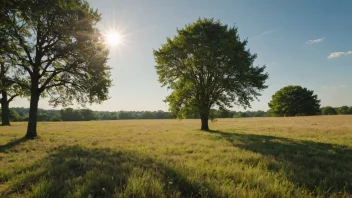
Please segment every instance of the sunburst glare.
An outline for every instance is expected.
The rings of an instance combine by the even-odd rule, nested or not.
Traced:
[[[105,41],[108,46],[112,47],[116,47],[120,46],[123,42],[124,38],[122,34],[116,30],[111,30],[107,31],[104,35],[103,33]]]

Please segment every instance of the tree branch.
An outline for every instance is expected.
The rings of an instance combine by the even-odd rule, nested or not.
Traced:
[[[12,29],[14,30],[16,38],[19,40],[19,44],[21,47],[25,52],[28,58],[30,64],[32,65],[34,64],[31,56],[30,53],[29,49],[28,49],[23,40],[22,37],[21,37],[16,29],[17,28]]]
[[[15,97],[19,96],[19,94],[18,94],[14,94],[16,95],[11,96],[8,101],[9,104]]]
[[[61,80],[60,79],[60,83],[53,84],[51,85],[46,85],[48,86],[44,87],[44,90],[49,88],[54,87],[63,86],[67,84],[70,84],[74,86],[76,86],[78,85],[74,83],[69,81]]]
[[[30,86],[24,84],[20,82],[9,79],[8,80],[8,81],[13,83],[17,84],[23,88],[26,89],[30,90]]]

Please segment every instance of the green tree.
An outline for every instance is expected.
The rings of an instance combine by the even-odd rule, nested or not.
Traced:
[[[352,107],[351,105],[348,109],[348,114],[352,114]]]
[[[53,122],[57,122],[62,121],[61,117],[60,119],[59,116],[55,115],[52,117],[51,117],[50,121]]]
[[[11,44],[9,41],[8,31],[9,21],[5,20],[5,12],[9,7],[9,2],[4,1],[0,5],[0,22],[1,20],[0,27],[0,83],[0,90],[1,94],[0,98],[2,119],[2,126],[6,125],[10,125],[10,118],[9,103],[20,94],[16,91],[19,91],[19,87],[8,81],[8,77],[10,68],[14,61],[10,61],[6,54],[14,50],[17,50],[15,45]]]
[[[30,106],[28,126],[26,136],[31,138],[37,136],[37,124],[38,102],[40,97],[50,96],[50,103],[54,105],[68,105],[75,101],[81,104],[87,103],[100,102],[108,98],[108,89],[111,85],[110,74],[110,68],[106,65],[108,52],[101,35],[95,24],[101,20],[100,14],[91,8],[89,4],[84,0],[15,0],[9,1],[11,9],[7,9],[5,13],[5,20],[10,24],[8,28],[10,42],[19,46],[20,50],[11,52],[9,57],[19,62],[14,67],[16,73],[11,81],[30,91]]]
[[[81,109],[80,112],[82,114],[84,122],[85,121],[96,120],[97,118],[95,114],[92,110],[88,109]]]
[[[342,115],[349,114],[349,107],[347,106],[342,106],[338,108],[338,111],[337,109],[338,114]]]
[[[38,113],[38,121],[49,121],[50,120],[50,116],[49,118],[48,114],[44,113]]]
[[[250,107],[250,102],[257,98],[260,94],[259,92],[268,87],[264,84],[269,75],[264,72],[266,66],[253,66],[253,63],[257,56],[246,49],[247,40],[241,41],[236,27],[230,27],[212,19],[198,19],[195,23],[189,24],[182,29],[177,31],[178,35],[173,38],[167,38],[167,42],[159,49],[154,51],[156,63],[155,67],[161,84],[172,90],[172,93],[166,97],[165,102],[169,103],[170,110],[177,118],[185,118],[190,115],[194,115],[199,114],[201,118],[201,130],[208,130],[208,119],[213,119],[209,112],[211,108],[223,110],[233,107],[233,104],[240,105],[244,107]]]
[[[272,96],[272,100],[268,104],[270,108],[270,114],[274,116],[300,116],[317,115],[319,111],[320,105],[320,101],[313,91],[303,87],[290,85],[283,88],[279,90]]]
[[[60,112],[61,115],[61,119],[64,121],[82,121],[84,120],[84,116],[82,114],[80,110],[75,110],[72,108],[65,108],[67,109],[62,109]]]
[[[20,95],[20,87],[13,83],[8,81],[8,77],[7,74],[10,68],[10,66],[6,64],[4,60],[5,58],[3,55],[2,59],[0,55],[0,85],[1,97],[0,95],[1,110],[2,118],[1,116],[2,121],[1,125],[4,126],[9,126],[10,124],[10,113],[9,106],[10,102],[12,102],[14,98]]]
[[[337,115],[337,113],[336,109],[330,106],[326,106],[322,108],[322,115]]]
[[[11,121],[20,121],[21,119],[21,118],[18,113],[14,110],[13,109],[9,109],[9,117]]]

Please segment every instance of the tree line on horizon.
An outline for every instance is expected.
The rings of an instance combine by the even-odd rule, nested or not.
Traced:
[[[169,118],[174,117],[179,119],[196,118],[201,120],[201,130],[209,131],[208,121],[220,117],[300,116],[327,114],[334,114],[334,108],[325,108],[320,111],[320,101],[312,91],[300,86],[287,86],[275,93],[269,104],[270,110],[266,112],[230,112],[235,106],[251,109],[251,102],[257,99],[267,87],[266,82],[269,77],[265,65],[254,65],[257,55],[247,48],[248,39],[240,39],[237,26],[229,26],[211,18],[201,18],[176,31],[176,36],[166,38],[166,42],[158,49],[152,49],[155,60],[155,69],[158,76],[158,80],[162,87],[166,87],[171,92],[164,100],[169,106],[170,113],[160,114],[162,112],[143,112],[95,113],[90,110],[76,110],[69,108],[62,110],[58,113],[53,110],[44,111],[37,108],[40,98],[49,97],[49,103],[54,106],[61,105],[65,107],[77,103],[83,106],[87,103],[101,103],[109,98],[109,89],[112,85],[111,68],[107,63],[109,50],[102,34],[96,25],[101,19],[101,14],[85,0],[50,1],[46,0],[11,0],[0,4],[0,81],[2,125],[10,125],[10,113],[15,117],[21,113],[9,108],[9,104],[15,97],[25,97],[30,99],[28,113],[22,115],[20,120],[27,121],[28,125],[25,137],[32,138],[37,137],[37,121],[49,119],[53,121],[66,120],[121,119],[150,119],[164,116]],[[350,107],[344,108],[340,112],[350,112]]]
[[[50,109],[48,110],[38,108],[38,122],[49,122],[72,121],[83,121],[106,120],[126,120],[149,119],[175,119],[175,116],[170,112],[160,111],[95,111],[88,109],[79,109],[67,108],[59,110]],[[266,111],[224,111],[212,109],[212,113],[215,118],[240,118],[263,117],[279,117],[272,114],[270,110]],[[317,115],[352,115],[352,106],[346,106],[336,107],[326,106],[322,108],[321,107]],[[10,114],[9,119],[13,122],[19,122],[28,121],[29,108],[17,107],[13,108],[10,108]],[[201,115],[195,115],[193,116],[189,116],[185,119],[199,119]]]

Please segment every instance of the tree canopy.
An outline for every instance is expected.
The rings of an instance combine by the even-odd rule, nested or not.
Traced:
[[[318,115],[320,106],[320,101],[313,91],[303,87],[299,86],[290,85],[283,88],[279,90],[272,96],[272,100],[268,104],[270,108],[270,113],[275,116],[299,116]]]
[[[15,0],[8,3],[5,14],[5,19],[9,25],[7,35],[11,44],[18,46],[18,50],[13,50],[7,53],[8,58],[17,62],[17,64],[13,66],[14,72],[11,77],[11,81],[26,89],[31,93],[30,100],[30,109],[27,133],[26,137],[33,137],[37,136],[36,129],[39,96],[50,97],[50,103],[54,105],[61,104],[65,106],[75,101],[81,104],[99,102],[108,99],[108,89],[111,85],[110,74],[110,67],[106,64],[107,60],[108,50],[96,25],[101,19],[100,14],[91,8],[89,4],[84,0],[39,0],[35,1],[29,0]]]
[[[337,111],[338,113],[338,114],[342,115],[349,114],[351,113],[349,107],[347,106],[343,106],[339,107]]]
[[[326,106],[324,107],[323,107],[321,111],[322,113],[322,115],[337,115],[338,113],[336,109],[330,106]]]
[[[156,63],[155,67],[161,84],[172,90],[172,93],[166,97],[165,102],[169,103],[170,111],[179,118],[184,118],[188,115],[200,114],[202,122],[201,130],[208,130],[208,119],[213,117],[210,113],[210,108],[225,109],[233,107],[233,105],[239,105],[245,107],[250,107],[250,102],[260,96],[260,91],[266,88],[265,82],[269,75],[264,72],[266,66],[254,66],[253,63],[258,55],[252,53],[246,48],[247,40],[241,40],[236,27],[230,27],[212,19],[199,19],[194,23],[186,25],[183,29],[177,30],[177,35],[172,38],[168,38],[165,44],[159,50],[154,50],[154,54]]]

